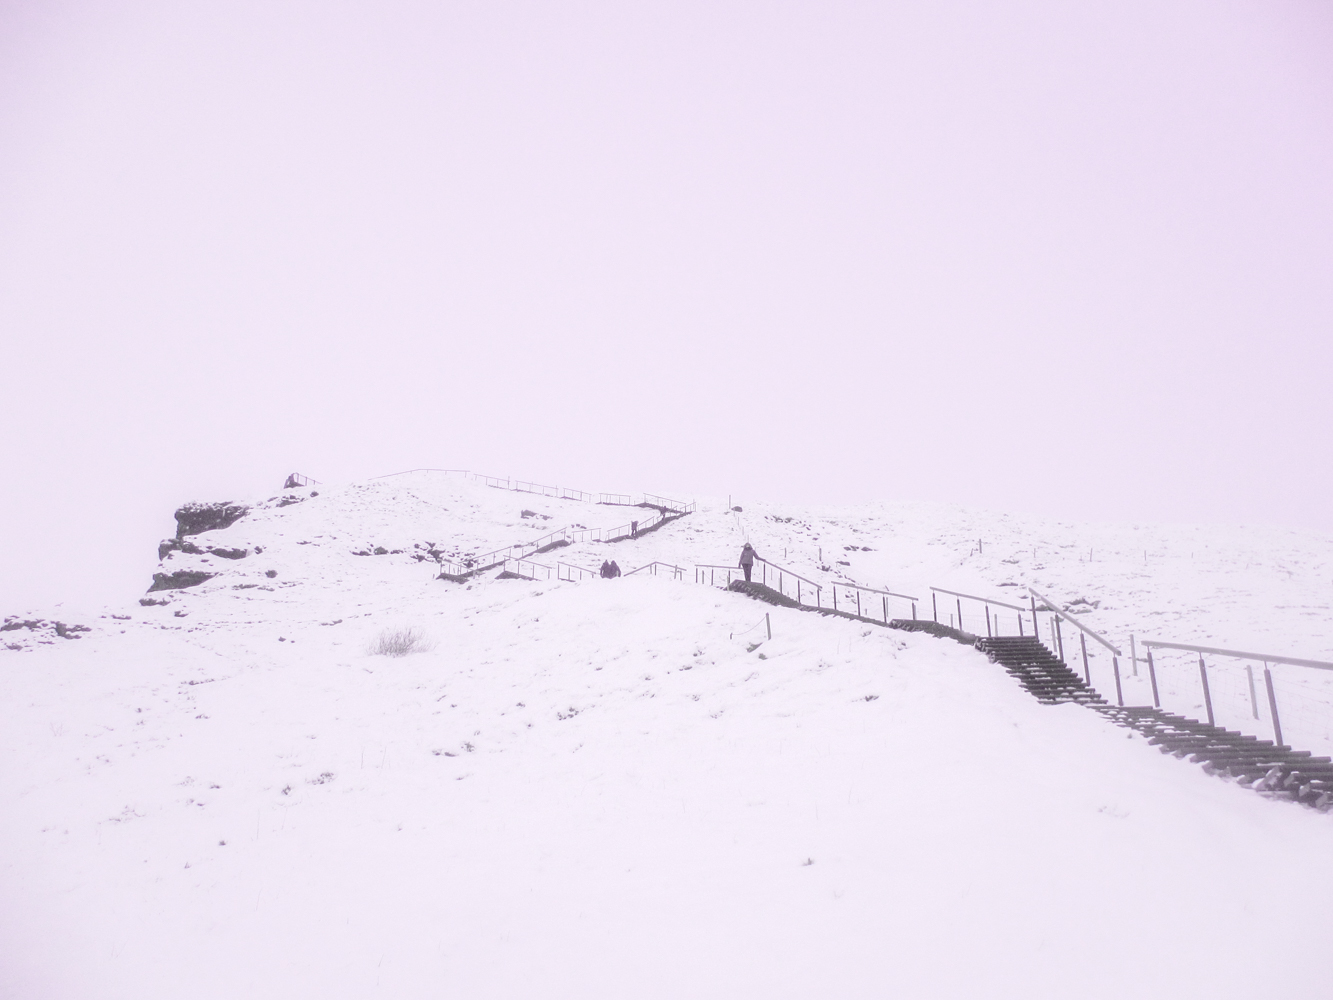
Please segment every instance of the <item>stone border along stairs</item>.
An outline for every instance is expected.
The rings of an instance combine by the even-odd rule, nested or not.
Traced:
[[[727,589],[773,604],[905,631],[923,632],[973,646],[1002,667],[1042,704],[1076,703],[1096,712],[1114,724],[1139,732],[1164,753],[1202,765],[1206,773],[1229,779],[1269,797],[1293,800],[1323,812],[1333,809],[1333,758],[1321,756],[1151,707],[1112,706],[1036,637],[981,637],[929,620],[892,619],[887,623],[847,612],[805,606],[761,583],[733,580]]]

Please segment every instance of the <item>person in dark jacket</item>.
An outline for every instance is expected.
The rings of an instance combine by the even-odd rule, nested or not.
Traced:
[[[751,579],[751,575],[754,562],[757,554],[750,543],[746,542],[743,547],[740,557],[740,567],[744,572],[745,578],[748,583]]]
[[[600,574],[601,578],[610,578],[611,574],[610,564],[609,561],[604,560],[600,568]]]
[[[612,578],[619,578],[622,574],[621,569],[613,559],[610,564],[610,569],[609,573]]]

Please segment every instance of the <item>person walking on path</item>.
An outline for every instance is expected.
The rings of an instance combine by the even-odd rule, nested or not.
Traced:
[[[750,582],[754,562],[757,554],[750,543],[746,542],[743,547],[740,557],[740,567],[744,572],[746,582]]]
[[[600,568],[600,574],[601,578],[610,578],[611,574],[610,564],[609,561],[604,560]]]
[[[638,523],[640,523],[636,520],[631,522],[631,538],[636,540],[638,533]]]
[[[611,578],[619,578],[622,574],[622,572],[616,561],[612,560],[610,564],[609,574]]]

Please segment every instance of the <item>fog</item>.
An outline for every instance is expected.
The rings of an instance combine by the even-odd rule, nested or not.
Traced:
[[[460,468],[579,487],[842,503],[870,499],[928,499],[1077,519],[1267,523],[1328,532],[1333,295],[1333,10],[1319,2],[938,3],[388,3],[9,3],[0,5],[0,546],[0,614],[53,604],[137,598],[181,501],[273,496],[291,471],[334,482],[424,466]]]

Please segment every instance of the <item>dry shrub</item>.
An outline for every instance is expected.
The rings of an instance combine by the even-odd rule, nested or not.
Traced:
[[[420,630],[411,627],[401,628],[385,629],[370,646],[370,655],[383,655],[393,657],[402,657],[414,652],[421,652],[430,648],[427,638]]]

